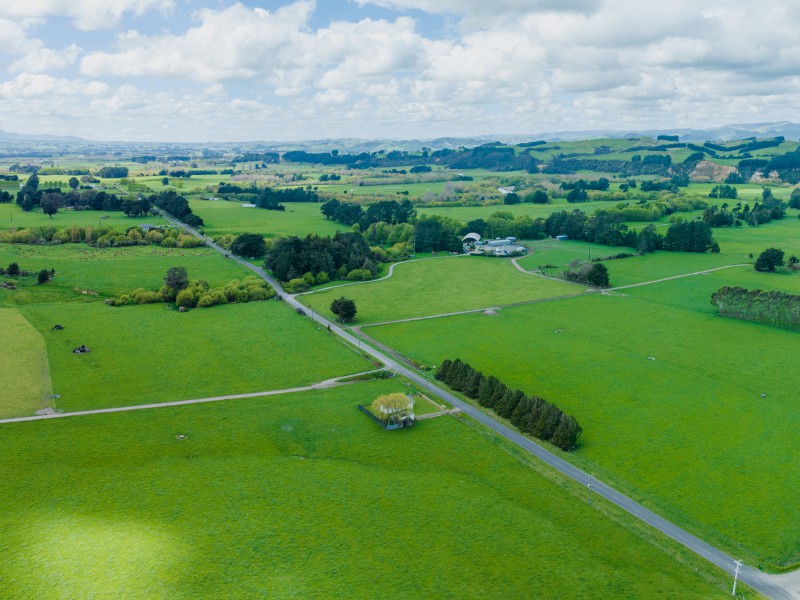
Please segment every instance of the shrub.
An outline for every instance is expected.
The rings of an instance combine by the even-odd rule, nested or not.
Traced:
[[[347,274],[347,279],[354,281],[365,281],[373,279],[373,273],[368,269],[354,269]]]

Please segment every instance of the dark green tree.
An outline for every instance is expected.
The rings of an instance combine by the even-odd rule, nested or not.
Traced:
[[[51,275],[50,271],[46,269],[43,269],[38,272],[37,278],[38,284],[43,284],[50,281]]]
[[[330,310],[337,317],[340,322],[347,322],[352,321],[357,313],[357,309],[354,301],[344,297],[340,297],[340,298],[333,300],[330,306]]]
[[[267,250],[265,240],[261,234],[244,233],[237,236],[232,243],[230,248],[233,253],[240,256],[256,258],[263,258],[266,254]]]
[[[167,288],[177,291],[179,291],[187,288],[189,284],[188,274],[186,268],[181,266],[182,267],[173,267],[168,270],[164,278],[164,281]]]
[[[69,187],[74,190],[78,188],[80,184],[79,180],[75,177],[71,177],[68,182]]]
[[[6,270],[6,274],[10,276],[20,276],[21,270],[17,262],[13,262],[9,264]]]
[[[607,267],[603,264],[598,262],[599,263],[593,263],[586,277],[587,283],[595,287],[604,288],[609,287],[609,276]]]
[[[760,254],[755,263],[755,270],[763,272],[774,272],[779,267],[784,266],[784,251],[774,248],[768,248]]]
[[[63,200],[61,194],[57,193],[46,193],[41,200],[41,206],[43,213],[48,215],[52,220],[52,215],[56,214],[59,208],[63,206]]]

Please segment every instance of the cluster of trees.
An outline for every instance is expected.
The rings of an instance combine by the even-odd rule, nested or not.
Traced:
[[[578,262],[574,264],[570,263],[569,268],[562,272],[562,277],[566,280],[599,288],[606,288],[610,286],[608,268],[600,262]]]
[[[528,396],[520,390],[512,390],[492,375],[487,377],[459,359],[452,360],[446,359],[440,366],[436,373],[436,379],[442,381],[454,390],[464,393],[467,397],[477,400],[482,406],[493,409],[500,416],[509,420],[522,431],[567,451],[575,449],[582,430],[575,418],[566,414],[556,406],[537,396]]]
[[[649,225],[637,232],[628,228],[624,221],[624,212],[599,210],[591,217],[579,209],[570,212],[564,211],[552,213],[544,222],[544,233],[551,237],[566,235],[571,239],[613,246],[625,246],[633,248],[640,252],[650,252],[660,249],[672,251],[699,252],[718,252],[719,248],[713,238],[710,226],[702,221],[681,222],[672,224],[664,236],[658,233],[653,225]]]
[[[192,227],[202,227],[204,224],[203,219],[193,213],[188,201],[186,198],[171,190],[162,192],[157,195],[150,196],[149,200],[151,203]]]
[[[173,303],[185,309],[210,307],[230,303],[243,303],[267,300],[276,296],[275,291],[260,278],[253,276],[247,277],[242,281],[234,280],[222,287],[210,288],[208,282],[200,280],[190,281],[185,267],[171,267],[164,276],[164,285],[157,291],[147,290],[140,288],[116,298],[109,298],[106,303],[113,306],[120,306],[133,304]]]
[[[136,216],[148,214],[152,207],[152,199],[140,197],[133,199],[120,197],[115,194],[91,189],[77,190],[77,179],[73,178],[70,181],[71,190],[63,193],[60,188],[52,188],[45,190],[39,188],[38,176],[32,175],[25,185],[18,193],[16,199],[17,204],[25,211],[29,211],[38,206],[43,212],[51,217],[62,208],[67,207],[77,210],[92,210],[108,212],[113,211],[122,211],[129,216]],[[0,194],[0,202],[6,201],[8,194],[4,192]]]
[[[721,315],[736,318],[758,322],[794,330],[800,330],[800,296],[777,291],[750,290],[737,286],[725,286],[713,293],[711,297],[711,304],[717,307]]]
[[[473,219],[461,228],[458,235],[462,236],[473,232],[488,238],[504,238],[513,236],[519,239],[543,239],[547,236],[544,231],[544,219],[539,218],[535,219],[527,215],[519,215],[515,217],[511,212],[499,211],[489,216],[486,220],[482,219]]]
[[[762,203],[756,202],[752,208],[747,204],[737,203],[729,212],[727,203],[719,207],[714,206],[705,210],[702,219],[712,227],[740,226],[744,223],[754,226],[785,218],[787,204],[774,197],[770,189],[766,188],[762,194]],[[800,207],[800,195],[795,201]],[[793,207],[790,201],[789,207]]]
[[[719,253],[719,246],[713,237],[712,231],[709,225],[703,221],[689,221],[672,224],[669,228],[664,238],[662,245],[662,249],[669,251],[691,252],[702,253],[708,252]]]
[[[234,184],[219,183],[218,192],[224,198],[254,203],[257,207],[272,210],[284,210],[283,202],[319,202],[320,198],[317,192],[309,187],[305,188],[299,187],[280,189],[250,187],[244,188]]]
[[[18,230],[0,231],[0,243],[29,244],[49,244],[84,243],[101,248],[108,247],[124,247],[138,245],[157,245],[167,248],[193,248],[203,246],[203,242],[193,236],[182,234],[179,230],[172,228],[158,228],[144,232],[139,226],[129,228],[124,231],[119,231],[109,227],[96,227],[90,226],[80,227],[74,225],[64,228],[57,228],[53,226],[42,226]]]
[[[322,174],[319,178],[320,183],[321,182],[336,181],[341,181],[341,176],[337,174]]]
[[[128,177],[129,171],[128,167],[114,166],[107,166],[100,168],[97,172],[97,177],[104,178],[111,178],[115,179],[124,178]]]
[[[602,177],[596,180],[591,180],[587,181],[583,179],[579,179],[573,182],[563,182],[559,185],[562,190],[572,190],[577,189],[601,191],[605,191],[609,189],[610,183],[608,179],[604,177]]]
[[[726,185],[718,185],[713,187],[709,194],[709,197],[713,198],[736,199],[738,196],[738,191],[735,186],[724,184]]]
[[[407,198],[399,202],[392,200],[385,200],[368,205],[365,211],[361,205],[348,202],[341,202],[336,199],[332,199],[322,204],[320,209],[325,218],[349,226],[357,224],[363,232],[371,225],[380,222],[387,223],[393,225],[411,222],[416,218],[416,210]]]
[[[280,281],[289,282],[306,277],[306,283],[324,283],[328,281],[346,279],[360,280],[374,278],[377,272],[374,253],[360,232],[337,233],[332,237],[322,237],[315,235],[308,235],[305,239],[294,236],[277,239],[267,251],[265,266],[271,270]]]
[[[265,152],[261,153],[255,152],[246,152],[236,156],[232,161],[233,163],[254,162],[265,164],[271,164],[280,162],[280,154],[273,152]]]

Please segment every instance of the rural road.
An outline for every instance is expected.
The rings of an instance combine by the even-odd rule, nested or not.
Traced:
[[[470,404],[463,401],[402,364],[393,358],[373,348],[335,323],[308,309],[292,296],[285,293],[279,283],[261,268],[229,252],[195,230],[163,213],[164,218],[202,240],[210,247],[255,273],[272,286],[289,306],[304,313],[333,333],[383,364],[441,398],[487,427],[577,482],[591,488],[592,493],[604,498],[663,533],[733,576],[736,570],[736,560],[726,554],[634,501],[517,432],[496,421]],[[738,579],[768,597],[777,600],[800,598],[797,573],[782,575],[769,575],[746,565],[740,566]]]

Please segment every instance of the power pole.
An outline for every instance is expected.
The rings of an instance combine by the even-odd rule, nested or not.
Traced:
[[[732,592],[732,596],[734,596],[735,598],[738,576],[740,568],[740,567],[742,563],[741,559],[736,561],[736,567],[734,580]]]

